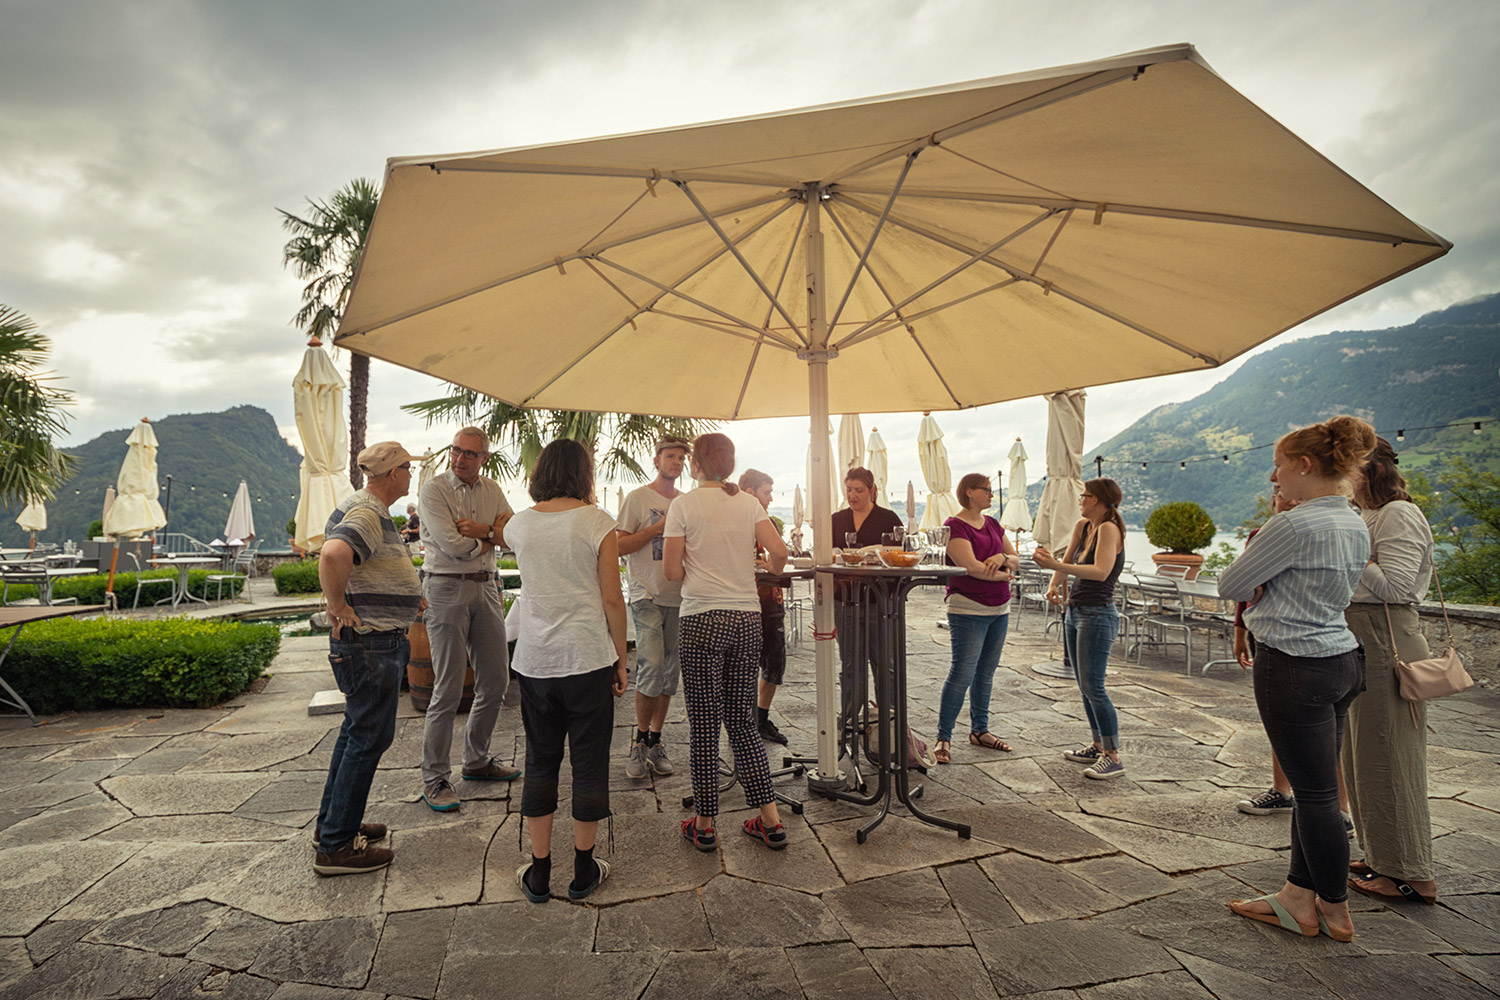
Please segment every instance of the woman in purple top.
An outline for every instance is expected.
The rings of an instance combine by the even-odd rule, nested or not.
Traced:
[[[952,731],[968,690],[971,716],[970,744],[1007,752],[1012,748],[989,731],[989,706],[993,676],[998,665],[1007,630],[1010,593],[1009,580],[1019,565],[1019,555],[997,520],[984,514],[994,497],[989,478],[981,474],[967,474],[960,481],[956,491],[961,507],[960,513],[945,522],[951,533],[947,549],[949,563],[967,570],[967,575],[949,579],[946,598],[952,657],[951,666],[941,694],[939,723],[934,757],[940,765],[950,763]]]

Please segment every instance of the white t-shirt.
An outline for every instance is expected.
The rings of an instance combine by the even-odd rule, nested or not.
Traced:
[[[529,507],[515,514],[504,527],[504,542],[515,551],[523,580],[520,626],[512,666],[518,673],[530,677],[558,677],[590,672],[615,663],[616,653],[606,620],[598,570],[599,545],[616,526],[612,517],[595,507],[584,506],[563,511],[541,512]]]
[[[758,612],[760,607],[755,580],[755,527],[758,521],[769,521],[769,516],[754,497],[742,490],[731,497],[715,485],[698,488],[675,499],[669,509],[664,537],[683,537],[685,541],[685,579],[682,584],[681,617],[716,609]]]
[[[660,606],[675,607],[681,603],[681,584],[664,578],[662,550],[663,536],[658,535],[643,547],[625,556],[627,575],[630,582],[629,599],[632,603],[649,599]],[[635,533],[666,519],[670,505],[673,501],[663,496],[647,484],[628,494],[620,511],[618,529],[627,533]]]

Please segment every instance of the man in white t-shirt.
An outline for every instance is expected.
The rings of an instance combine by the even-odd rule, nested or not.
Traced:
[[[666,580],[662,566],[663,532],[670,503],[681,493],[676,486],[689,453],[689,443],[680,437],[666,436],[657,441],[653,463],[658,475],[655,480],[629,493],[619,513],[617,532],[619,552],[626,560],[630,605],[636,633],[635,703],[637,723],[626,765],[626,775],[633,779],[646,778],[648,771],[664,776],[674,772],[660,738],[672,695],[677,692],[679,677],[677,657],[680,584]]]

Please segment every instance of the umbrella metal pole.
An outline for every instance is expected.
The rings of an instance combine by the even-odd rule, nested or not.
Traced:
[[[798,355],[808,363],[812,451],[811,499],[815,565],[826,566],[832,563],[830,468],[833,460],[826,431],[829,422],[828,361],[836,354],[828,350],[823,240],[820,226],[821,186],[809,185],[806,190],[806,243],[809,350]],[[833,578],[828,572],[814,575],[814,632],[818,767],[807,776],[810,791],[843,787],[843,776],[838,772],[839,694],[835,668]]]

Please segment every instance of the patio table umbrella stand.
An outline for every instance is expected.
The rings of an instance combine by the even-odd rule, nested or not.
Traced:
[[[41,498],[29,498],[26,504],[16,519],[15,524],[30,535],[29,548],[34,550],[36,543],[36,535],[46,530],[47,526],[47,515],[45,503]]]
[[[1218,365],[1335,305],[1446,253],[1450,244],[1401,215],[1234,90],[1186,44],[1059,68],[758,117],[529,148],[392,159],[336,343],[521,406],[721,419],[805,415],[814,429],[811,512],[817,563],[831,563],[828,414],[952,409]],[[835,787],[837,712],[831,574],[815,575],[818,766],[813,787]],[[620,378],[620,372],[672,371],[691,357],[692,379]]]

